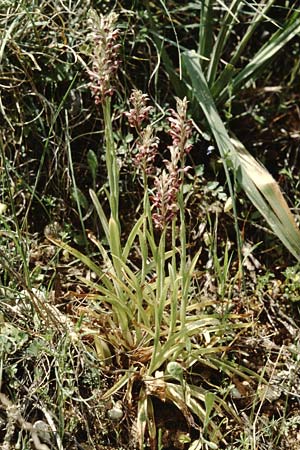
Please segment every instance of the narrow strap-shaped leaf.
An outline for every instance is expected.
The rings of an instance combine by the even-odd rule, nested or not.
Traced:
[[[65,250],[74,256],[91,270],[100,278],[103,283],[108,289],[112,289],[112,285],[109,279],[106,274],[102,271],[100,267],[96,264],[87,256],[76,249],[72,247],[68,244],[62,241],[51,236],[47,236],[47,239],[54,244],[59,247]]]
[[[213,0],[202,0],[201,10],[201,14],[199,28],[199,40],[198,51],[199,55],[203,58],[202,65],[204,71],[209,62],[209,58],[211,54],[213,46],[213,19],[212,14],[213,4]]]
[[[255,14],[248,27],[246,31],[243,35],[235,50],[233,55],[230,60],[229,64],[235,65],[239,59],[251,37],[252,37],[254,32],[263,19],[266,18],[266,14],[270,7],[271,7],[275,0],[270,0],[265,4],[257,5],[253,6],[254,10],[255,10]]]
[[[285,25],[283,29],[279,29],[272,37],[256,54],[246,66],[233,80],[233,91],[238,89],[248,80],[262,70],[279,51],[294,37],[300,32],[300,11],[294,13],[288,24]]]
[[[227,9],[227,12],[225,16],[222,20],[222,24],[216,41],[212,52],[210,62],[207,73],[207,81],[209,86],[212,86],[215,80],[218,67],[221,57],[223,50],[230,35],[231,31],[234,21],[238,22],[238,17],[237,19],[236,13],[241,6],[243,2],[242,0],[233,0],[231,4]]]
[[[109,230],[108,221],[106,217],[102,207],[96,194],[91,188],[89,191],[89,193],[90,195],[95,208],[98,216],[100,220],[102,227],[106,237],[107,242],[109,243],[109,239],[110,235],[109,234]]]
[[[137,221],[131,230],[126,242],[126,243],[122,252],[122,257],[125,262],[128,257],[129,253],[132,248],[133,243],[139,232],[144,221],[144,216],[141,216]]]
[[[300,233],[293,216],[283,196],[277,183],[268,171],[258,162],[253,158],[239,140],[235,139],[231,139],[237,151],[237,161],[235,165],[239,166],[237,173],[238,180],[245,190],[248,196],[256,207],[265,218],[274,232],[297,259],[300,260]]]
[[[231,64],[227,64],[224,69],[221,73],[220,75],[213,85],[211,89],[211,93],[216,102],[219,95],[223,90],[226,86],[226,89],[228,85],[231,81],[233,77],[236,72],[234,66]]]

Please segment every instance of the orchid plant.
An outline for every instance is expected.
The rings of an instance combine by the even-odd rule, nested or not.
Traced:
[[[86,296],[92,301],[85,311],[87,317],[97,317],[98,327],[93,328],[90,322],[86,326],[84,319],[81,326],[86,335],[93,336],[97,353],[104,366],[112,360],[114,349],[116,353],[123,352],[129,360],[129,368],[119,380],[104,394],[103,399],[111,398],[123,387],[127,385],[128,402],[132,402],[130,390],[135,380],[144,379],[139,396],[136,428],[138,445],[142,450],[146,429],[151,442],[151,448],[155,448],[157,440],[152,400],[153,395],[172,402],[180,409],[185,403],[184,415],[191,427],[197,427],[193,418],[193,413],[203,422],[208,419],[204,406],[208,400],[204,390],[188,384],[184,379],[184,370],[190,370],[196,361],[206,365],[206,347],[199,348],[196,336],[202,333],[213,334],[222,326],[221,321],[204,313],[189,314],[194,289],[193,275],[200,251],[192,259],[187,255],[184,201],[184,177],[189,168],[186,164],[186,158],[191,149],[192,125],[187,112],[188,100],[176,98],[176,108],[168,110],[168,132],[171,142],[164,152],[170,157],[163,160],[163,168],[157,168],[158,149],[162,145],[150,120],[152,109],[147,94],[135,89],[130,96],[130,110],[125,113],[130,127],[135,129],[136,139],[131,149],[135,165],[142,177],[144,193],[142,214],[133,227],[125,243],[121,242],[121,227],[119,217],[119,169],[116,156],[111,109],[111,101],[114,90],[114,82],[119,64],[118,45],[119,30],[115,28],[117,17],[113,12],[107,17],[93,17],[91,34],[93,45],[91,68],[87,70],[90,81],[89,86],[96,105],[101,105],[103,114],[106,164],[108,179],[107,195],[110,207],[110,218],[106,216],[95,191],[91,190],[90,194],[108,243],[108,248],[90,232],[88,236],[98,249],[102,257],[101,265],[68,244],[51,237],[49,239],[80,260],[96,275],[97,281],[80,278],[92,292]],[[220,435],[217,425],[212,422],[204,429],[212,439]],[[139,269],[133,270],[130,259],[133,252],[140,257]],[[210,356],[220,351],[217,337],[209,351]],[[214,362],[210,359],[207,364],[217,370],[222,366],[215,357]],[[222,401],[213,394],[213,402],[220,406]]]

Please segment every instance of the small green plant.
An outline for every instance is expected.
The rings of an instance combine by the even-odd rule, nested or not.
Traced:
[[[285,279],[283,283],[283,294],[287,300],[294,302],[299,302],[300,300],[300,277],[299,266],[297,265],[298,266],[293,266],[289,267],[284,271],[284,275]]]

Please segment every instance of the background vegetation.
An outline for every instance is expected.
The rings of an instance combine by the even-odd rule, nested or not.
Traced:
[[[299,222],[299,49],[300,11],[296,2],[273,0],[262,2],[207,0],[191,2],[89,1],[41,0],[0,2],[0,108],[1,114],[0,147],[1,175],[0,228],[0,441],[3,449],[216,449],[241,450],[298,448],[300,425],[299,390],[300,381],[299,360],[300,241]]]

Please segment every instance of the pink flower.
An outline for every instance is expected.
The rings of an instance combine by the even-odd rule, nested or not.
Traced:
[[[176,111],[172,109],[170,111],[172,116],[168,118],[170,125],[169,135],[171,136],[172,140],[172,147],[177,148],[180,154],[180,158],[183,158],[185,154],[189,153],[192,147],[189,141],[192,131],[192,121],[187,119],[187,108],[188,102],[186,97],[182,100],[176,97]]]
[[[106,16],[99,16],[92,10],[92,15],[90,20],[92,29],[91,37],[93,41],[92,68],[87,70],[90,80],[89,86],[97,104],[103,102],[104,98],[112,95],[114,90],[111,84],[112,79],[116,76],[116,73],[120,64],[120,61],[118,57],[120,45],[117,41],[120,33],[119,30],[114,28],[115,23],[119,16],[113,12]]]
[[[134,160],[136,166],[141,169],[147,174],[151,174],[155,170],[154,166],[154,162],[156,157],[159,140],[156,136],[153,136],[153,129],[151,125],[149,125],[142,131],[136,146],[137,150]]]
[[[185,157],[192,147],[188,140],[191,136],[192,128],[191,121],[187,119],[187,100],[185,97],[183,100],[177,99],[177,106],[176,111],[171,110],[171,117],[169,117],[170,130],[168,132],[172,139],[172,144],[168,147],[170,152],[170,160],[164,160],[165,168],[159,175],[155,177],[154,186],[154,193],[150,198],[155,210],[152,217],[156,228],[162,230],[175,218],[179,209],[178,200],[178,194],[183,181],[184,173],[190,168],[185,166]]]
[[[143,94],[141,90],[133,90],[129,100],[132,106],[129,112],[125,112],[126,117],[127,116],[129,123],[131,127],[135,127],[139,132],[140,130],[141,124],[148,119],[149,112],[153,109],[151,106],[147,106],[147,102],[150,100],[147,94]]]
[[[179,208],[177,200],[178,191],[180,186],[181,182],[180,178],[174,174],[170,174],[164,169],[159,175],[155,177],[154,184],[154,190],[155,194],[150,197],[152,203],[156,210],[152,215],[153,220],[155,228],[162,230],[170,223],[177,214]]]

